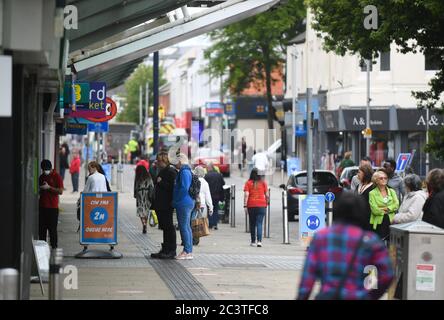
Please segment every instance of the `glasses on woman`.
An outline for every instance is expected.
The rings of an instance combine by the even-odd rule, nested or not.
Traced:
[[[386,177],[379,177],[379,180],[388,180],[388,178]]]

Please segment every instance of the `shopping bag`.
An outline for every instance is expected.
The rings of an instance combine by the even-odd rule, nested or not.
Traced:
[[[156,213],[155,210],[150,210],[149,221],[150,226],[153,227],[157,226],[158,222],[158,218]]]
[[[199,214],[199,216],[192,220],[191,223],[192,230],[193,234],[193,238],[198,238],[202,237],[207,236],[210,234],[208,224],[208,219],[205,217],[201,217]]]

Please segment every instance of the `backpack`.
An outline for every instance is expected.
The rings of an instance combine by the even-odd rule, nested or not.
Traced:
[[[192,181],[189,190],[189,194],[190,196],[193,200],[198,201],[200,200],[199,195],[200,193],[201,183],[197,175],[192,172],[191,173],[192,177]]]

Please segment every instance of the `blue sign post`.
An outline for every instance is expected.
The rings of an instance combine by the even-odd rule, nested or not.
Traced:
[[[325,195],[325,199],[328,203],[328,207],[327,211],[328,215],[328,226],[330,226],[332,225],[333,215],[333,202],[335,199],[335,194],[332,192],[327,192]]]
[[[109,123],[107,122],[95,122],[97,123],[92,123],[88,124],[88,131],[90,132],[105,133],[109,131]]]
[[[314,234],[321,229],[325,227],[325,195],[299,195],[299,212],[300,216],[299,231],[299,237],[302,245],[308,246]]]
[[[396,163],[396,172],[404,172],[406,168],[409,163],[410,159],[412,155],[411,153],[400,153],[398,156]]]

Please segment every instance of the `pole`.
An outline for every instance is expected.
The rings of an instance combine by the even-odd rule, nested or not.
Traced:
[[[63,249],[59,248],[52,250],[50,260],[49,273],[49,300],[62,300],[62,279],[60,275],[62,266],[63,254]]]
[[[367,94],[366,113],[366,129],[370,129],[370,60],[366,58],[366,62],[367,82]],[[368,136],[366,136],[366,156],[370,156],[370,146],[371,138]]]
[[[230,224],[231,227],[235,227],[235,186],[236,185],[232,184],[230,190],[230,221],[231,219]]]
[[[145,121],[146,125],[148,123],[149,111],[149,83],[147,80],[146,85],[146,89],[145,106]]]
[[[429,108],[427,108],[426,111],[426,145],[430,144],[429,143],[429,116],[430,118],[429,112]],[[425,168],[426,170],[425,175],[427,175],[429,171],[430,161],[429,156],[429,152],[426,152],[426,159]],[[412,153],[412,157],[413,159],[413,155]]]
[[[100,142],[99,133],[97,132],[95,132],[96,146],[97,150],[96,148],[96,160],[99,164],[100,162]]]
[[[86,135],[86,150],[85,167],[85,184],[88,176],[88,170],[89,154],[89,131]]]
[[[282,192],[282,202],[283,222],[283,243],[286,244],[290,244],[289,237],[289,231],[288,218],[287,203],[287,199],[286,192],[284,189]]]
[[[313,192],[313,142],[312,119],[312,109],[311,105],[312,95],[312,89],[307,87],[307,92],[306,96],[307,102],[307,115],[306,119],[307,125],[307,195],[311,195]]]
[[[296,157],[296,139],[295,135],[296,129],[296,64],[297,56],[295,51],[292,55],[293,59],[293,67],[291,71],[292,75],[292,91],[291,89],[292,97],[292,150],[292,155]],[[294,45],[294,51],[296,47]]]
[[[271,211],[270,197],[268,199],[266,215],[265,214],[264,232],[264,237],[266,238],[270,238],[270,209]],[[270,195],[270,188],[268,188],[268,194]]]
[[[328,226],[332,226],[333,214],[333,203],[332,201],[328,201],[328,207],[327,211],[328,217]]]
[[[159,143],[158,145],[159,135],[159,117],[158,113],[159,107],[159,51],[155,51],[153,57],[153,154],[158,154],[158,149]]]
[[[143,115],[142,114],[142,110],[143,96],[142,85],[139,85],[139,126],[142,126],[142,119]]]

